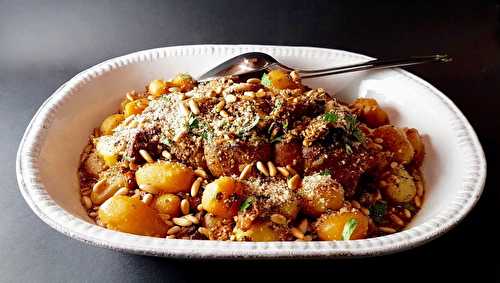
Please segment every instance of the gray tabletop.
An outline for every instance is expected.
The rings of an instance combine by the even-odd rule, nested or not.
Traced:
[[[11,282],[148,281],[166,281],[179,282],[220,278],[231,281],[263,280],[276,276],[293,279],[301,275],[318,276],[333,281],[358,279],[400,281],[410,278],[453,279],[482,276],[499,279],[499,257],[485,260],[483,255],[498,248],[496,231],[499,199],[499,137],[500,53],[499,18],[496,3],[457,3],[462,1],[411,4],[350,1],[337,2],[283,1],[130,1],[14,1],[0,0],[0,190],[0,224],[0,281]],[[416,249],[384,257],[346,260],[298,261],[187,261],[130,255],[90,246],[69,238],[48,227],[31,212],[18,191],[15,175],[15,153],[24,130],[37,108],[60,85],[79,72],[106,59],[143,49],[165,46],[201,43],[247,43],[314,46],[343,49],[378,57],[394,57],[442,52],[448,53],[456,59],[450,64],[414,67],[410,70],[428,81],[449,96],[465,114],[476,130],[487,154],[489,174],[484,194],[476,207],[456,228],[440,238]]]

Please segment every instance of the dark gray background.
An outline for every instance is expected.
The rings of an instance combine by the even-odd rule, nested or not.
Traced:
[[[354,279],[406,281],[410,279],[459,279],[498,276],[498,231],[499,141],[500,49],[498,11],[494,2],[480,1],[458,1],[410,4],[379,2],[345,1],[341,2],[277,1],[16,1],[0,0],[0,190],[0,281],[34,282],[105,281],[163,281],[180,282],[219,277],[229,281],[263,280],[274,276],[296,278],[300,275],[324,278],[326,282],[350,282]],[[430,82],[450,97],[464,113],[475,128],[487,154],[489,175],[484,193],[478,204],[460,225],[439,239],[416,249],[384,257],[348,260],[294,261],[195,261],[164,259],[124,254],[87,245],[71,239],[48,227],[31,212],[18,191],[15,176],[15,153],[24,129],[40,104],[60,85],[79,72],[106,59],[139,50],[164,46],[200,43],[247,43],[315,46],[344,49],[378,57],[402,56],[446,52],[456,59],[451,64],[422,66],[409,69]]]

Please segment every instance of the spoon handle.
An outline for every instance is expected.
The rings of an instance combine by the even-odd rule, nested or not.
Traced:
[[[359,71],[373,69],[378,69],[398,67],[414,65],[426,63],[437,62],[449,62],[453,59],[447,55],[431,55],[429,56],[417,56],[408,58],[400,59],[376,59],[361,63],[331,68],[316,70],[296,70],[301,74],[311,74],[309,75],[302,75],[301,78],[312,78],[355,71]]]

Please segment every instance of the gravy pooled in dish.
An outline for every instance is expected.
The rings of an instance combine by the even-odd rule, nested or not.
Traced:
[[[154,80],[141,92],[128,92],[117,112],[106,118],[94,132],[82,154],[79,172],[82,202],[89,215],[98,225],[114,230],[147,236],[186,239],[232,240],[236,241],[351,240],[390,234],[402,230],[412,219],[421,207],[424,193],[424,183],[420,170],[425,155],[424,144],[417,130],[412,128],[399,128],[391,125],[387,115],[374,99],[361,98],[347,104],[326,93],[324,89],[312,89],[302,84],[298,73],[273,70],[263,76],[242,81],[236,77],[223,78],[200,84],[185,74],[178,75],[170,81]]]

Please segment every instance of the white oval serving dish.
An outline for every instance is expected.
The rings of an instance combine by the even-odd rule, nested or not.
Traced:
[[[195,45],[161,48],[143,51],[108,60],[80,73],[62,86],[42,105],[27,128],[19,147],[16,166],[19,188],[27,203],[42,220],[55,229],[73,238],[98,246],[139,254],[173,257],[214,258],[297,258],[371,256],[391,253],[415,247],[441,235],[458,223],[476,203],[483,189],[486,173],[486,163],[483,151],[474,130],[461,112],[445,95],[423,80],[401,69],[353,73],[308,80],[304,83],[311,86],[322,87],[348,101],[358,97],[375,97],[388,112],[393,124],[414,127],[424,134],[427,152],[423,170],[427,185],[426,197],[422,209],[406,230],[388,236],[352,241],[310,242],[269,242],[265,243],[162,239],[135,235],[108,230],[92,224],[80,203],[77,173],[80,154],[93,128],[101,122],[104,117],[116,110],[126,91],[144,88],[148,81],[159,78],[168,78],[180,72],[187,72],[196,76],[224,60],[244,52],[259,51],[268,53],[287,65],[308,68],[317,68],[352,63],[370,59],[366,56],[338,50],[304,47],[245,45]]]

